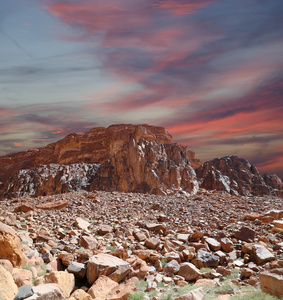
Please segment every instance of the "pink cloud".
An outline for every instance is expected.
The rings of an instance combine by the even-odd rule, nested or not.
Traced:
[[[218,1],[216,0],[200,0],[196,1],[192,0],[183,1],[177,0],[159,0],[155,2],[157,3],[153,3],[152,6],[167,10],[168,11],[173,14],[182,15],[188,14],[192,14],[204,7],[212,3]]]

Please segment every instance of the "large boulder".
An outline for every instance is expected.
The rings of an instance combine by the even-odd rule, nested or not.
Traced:
[[[124,279],[131,269],[131,267],[129,263],[118,258],[107,254],[99,254],[91,257],[87,264],[87,272],[86,274],[88,283],[93,284],[97,278],[103,275],[109,276],[109,278],[117,282],[119,282]]]
[[[135,284],[138,280],[138,278],[134,277],[133,277],[130,279],[125,283],[119,285],[113,288],[108,295],[107,294],[106,300],[127,300],[130,294],[134,292],[137,289]]]
[[[197,267],[200,268],[204,268],[217,267],[220,261],[220,258],[216,255],[210,252],[205,251],[207,250],[200,249],[197,253],[196,258],[192,260],[193,264]]]
[[[75,286],[75,278],[73,274],[63,271],[55,271],[45,275],[43,279],[43,283],[46,284],[50,283],[58,285],[60,289],[63,293],[65,297],[69,297]]]
[[[110,291],[117,286],[119,284],[108,277],[103,275],[97,279],[88,291],[88,293],[93,299],[98,298],[101,300],[105,300]]]
[[[48,300],[52,299],[61,300],[66,299],[65,295],[63,293],[57,285],[49,283],[50,284],[43,284],[36,286],[33,287],[33,292],[35,293],[31,296],[25,299],[26,300]]]
[[[0,299],[3,300],[9,300],[14,299],[18,292],[18,288],[16,284],[15,284],[12,276],[10,272],[6,270],[3,266],[0,265]]]
[[[191,263],[187,262],[185,262],[180,264],[180,268],[178,273],[179,275],[184,277],[186,279],[184,280],[191,281],[197,279],[201,274],[199,270],[196,266]]]
[[[2,259],[6,259],[10,261],[14,267],[20,267],[22,263],[23,264],[26,264],[27,259],[26,258],[24,254],[21,250],[21,243],[19,238],[16,232],[11,227],[4,224],[4,223],[0,222],[0,258]]]
[[[283,297],[283,269],[273,269],[271,270],[267,270],[259,274],[259,279],[262,291],[266,293],[268,293],[275,296],[279,298]]]
[[[260,244],[257,244],[252,247],[251,260],[255,261],[258,265],[266,263],[276,259],[274,255],[267,249],[264,246]]]
[[[32,272],[29,270],[22,269],[16,268],[14,268],[12,272],[13,279],[17,286],[20,287],[27,284],[27,285],[31,285],[32,283]]]

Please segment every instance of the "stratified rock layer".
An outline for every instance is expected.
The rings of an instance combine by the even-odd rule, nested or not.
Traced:
[[[50,144],[45,147],[8,155],[0,158],[0,196],[8,198],[27,195],[34,196],[41,196],[64,193],[83,189],[89,191],[99,190],[110,191],[146,193],[161,195],[168,195],[183,192],[194,194],[199,190],[199,186],[208,190],[218,190],[237,195],[265,195],[283,196],[283,184],[278,176],[265,174],[261,176],[255,167],[246,160],[235,156],[218,158],[203,164],[196,158],[194,153],[183,146],[172,143],[172,136],[163,128],[144,124],[140,125],[120,124],[107,127],[92,128],[88,133],[80,134],[70,134],[60,141]]]
[[[190,163],[189,158],[195,167],[201,163],[194,157],[194,153],[179,145],[173,144],[171,135],[163,128],[146,125],[113,125],[107,128],[101,127],[92,129],[86,134],[71,134],[59,141],[42,148],[10,155],[0,158],[0,180],[4,183],[2,188],[1,195],[7,197],[15,197],[21,195],[46,195],[62,193],[80,189],[163,194],[174,193],[180,189],[190,192],[195,192],[199,189],[195,172]]]

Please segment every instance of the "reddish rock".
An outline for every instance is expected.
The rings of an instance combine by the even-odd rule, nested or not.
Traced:
[[[180,268],[178,274],[184,277],[187,281],[191,281],[194,280],[200,276],[201,274],[199,270],[194,264],[187,262],[180,264]]]
[[[138,278],[134,277],[130,279],[130,280],[123,284],[117,286],[112,289],[108,295],[107,294],[106,300],[127,300],[129,295],[135,291],[136,291],[135,281],[136,283],[138,280]]]
[[[146,240],[145,243],[148,248],[152,249],[156,249],[159,244],[160,244],[160,240],[157,238],[150,238]]]
[[[213,251],[217,251],[221,249],[221,246],[220,241],[219,243],[216,239],[212,238],[206,238],[205,241],[208,245],[211,250]]]
[[[144,279],[148,272],[148,267],[145,261],[136,256],[134,256],[129,258],[128,257],[127,262],[131,265],[131,269],[128,275],[127,274],[127,278],[136,277],[140,279]]]
[[[65,266],[69,266],[74,260],[74,256],[72,254],[65,251],[64,251],[60,253],[59,253],[57,257],[60,259],[61,259],[63,265]]]
[[[29,270],[22,269],[16,268],[14,268],[12,272],[12,274],[14,281],[18,287],[22,286],[26,284],[32,285],[32,272]]]
[[[196,191],[198,187],[195,171],[191,165],[190,159],[195,167],[201,163],[194,157],[194,152],[189,151],[183,146],[173,144],[171,135],[163,128],[144,124],[140,125],[120,124],[107,127],[92,128],[88,133],[80,134],[71,134],[59,141],[38,149],[34,149],[0,157],[0,181],[4,183],[0,194],[10,197],[20,194],[43,195],[62,193],[81,188],[96,190],[135,192],[162,194],[166,194],[170,189],[172,194],[180,189],[190,192]]]
[[[11,262],[14,267],[20,267],[22,263],[23,264],[26,264],[26,258],[24,254],[21,250],[21,243],[19,238],[16,232],[11,227],[4,224],[0,222],[0,259],[7,259]]]
[[[234,234],[235,238],[236,238],[243,241],[250,242],[254,241],[255,236],[256,232],[250,228],[245,226],[242,226],[239,230],[234,232]]]
[[[112,251],[111,252],[110,254],[119,258],[125,260],[129,257],[128,251],[126,249],[122,248],[117,248],[119,249],[116,249]]]
[[[226,252],[230,252],[233,251],[234,247],[233,243],[231,239],[224,237],[226,238],[221,238],[220,241],[222,249]]]
[[[97,240],[94,237],[90,236],[82,236],[79,241],[79,245],[84,248],[91,250],[95,250],[97,249],[99,245]]]
[[[33,211],[34,209],[34,207],[30,205],[23,204],[19,206],[14,209],[14,212],[17,212],[26,213],[30,211]]]
[[[10,272],[0,265],[0,299],[3,300],[12,300],[17,295],[18,289],[17,285],[16,285]]]
[[[266,293],[268,293],[275,296],[279,298],[283,297],[283,269],[273,269],[269,271],[267,270],[259,274],[259,279],[262,291]]]
[[[180,268],[180,267],[179,263],[175,260],[172,260],[168,263],[167,263],[163,269],[164,273],[165,272],[167,276],[171,277],[173,274],[177,274]]]
[[[216,158],[210,161],[206,162],[196,170],[197,176],[200,181],[200,186],[208,190],[216,190],[225,191],[232,194],[239,195],[246,195],[253,194],[255,195],[274,194],[274,185],[269,185],[271,181],[265,181],[263,177],[259,173],[255,166],[251,165],[247,160],[234,156],[228,156],[220,158]]]
[[[109,277],[102,275],[97,279],[88,291],[88,293],[92,298],[93,299],[98,298],[101,300],[105,300],[107,296],[113,288],[117,287],[118,285],[118,283],[110,279]]]
[[[46,203],[38,205],[36,205],[36,208],[44,210],[46,210],[57,209],[55,210],[61,209],[67,206],[70,202],[67,200],[61,200],[59,201]]]
[[[257,244],[253,246],[252,250],[251,259],[257,263],[258,265],[263,264],[267,262],[269,262],[276,259],[275,258],[274,255],[262,245],[258,244]]]
[[[110,255],[104,254],[93,255],[88,261],[87,266],[87,272],[86,274],[89,284],[93,284],[97,278],[103,275],[109,276],[113,281],[119,282],[125,278],[130,271],[131,267],[128,263],[116,257]]]
[[[139,231],[134,231],[134,232],[133,234],[136,239],[140,242],[144,241],[146,240],[146,236],[143,232]]]
[[[105,235],[112,232],[113,231],[113,227],[112,227],[108,225],[100,225],[98,231],[99,234],[101,235]]]

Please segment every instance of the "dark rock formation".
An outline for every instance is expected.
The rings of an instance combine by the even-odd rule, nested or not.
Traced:
[[[283,188],[281,180],[275,175],[266,175],[262,177],[255,166],[251,165],[247,160],[234,156],[228,156],[220,158],[216,158],[210,161],[206,162],[196,170],[197,176],[200,182],[200,187],[210,190],[220,190],[237,195],[262,195],[266,194],[283,195],[282,190]]]

